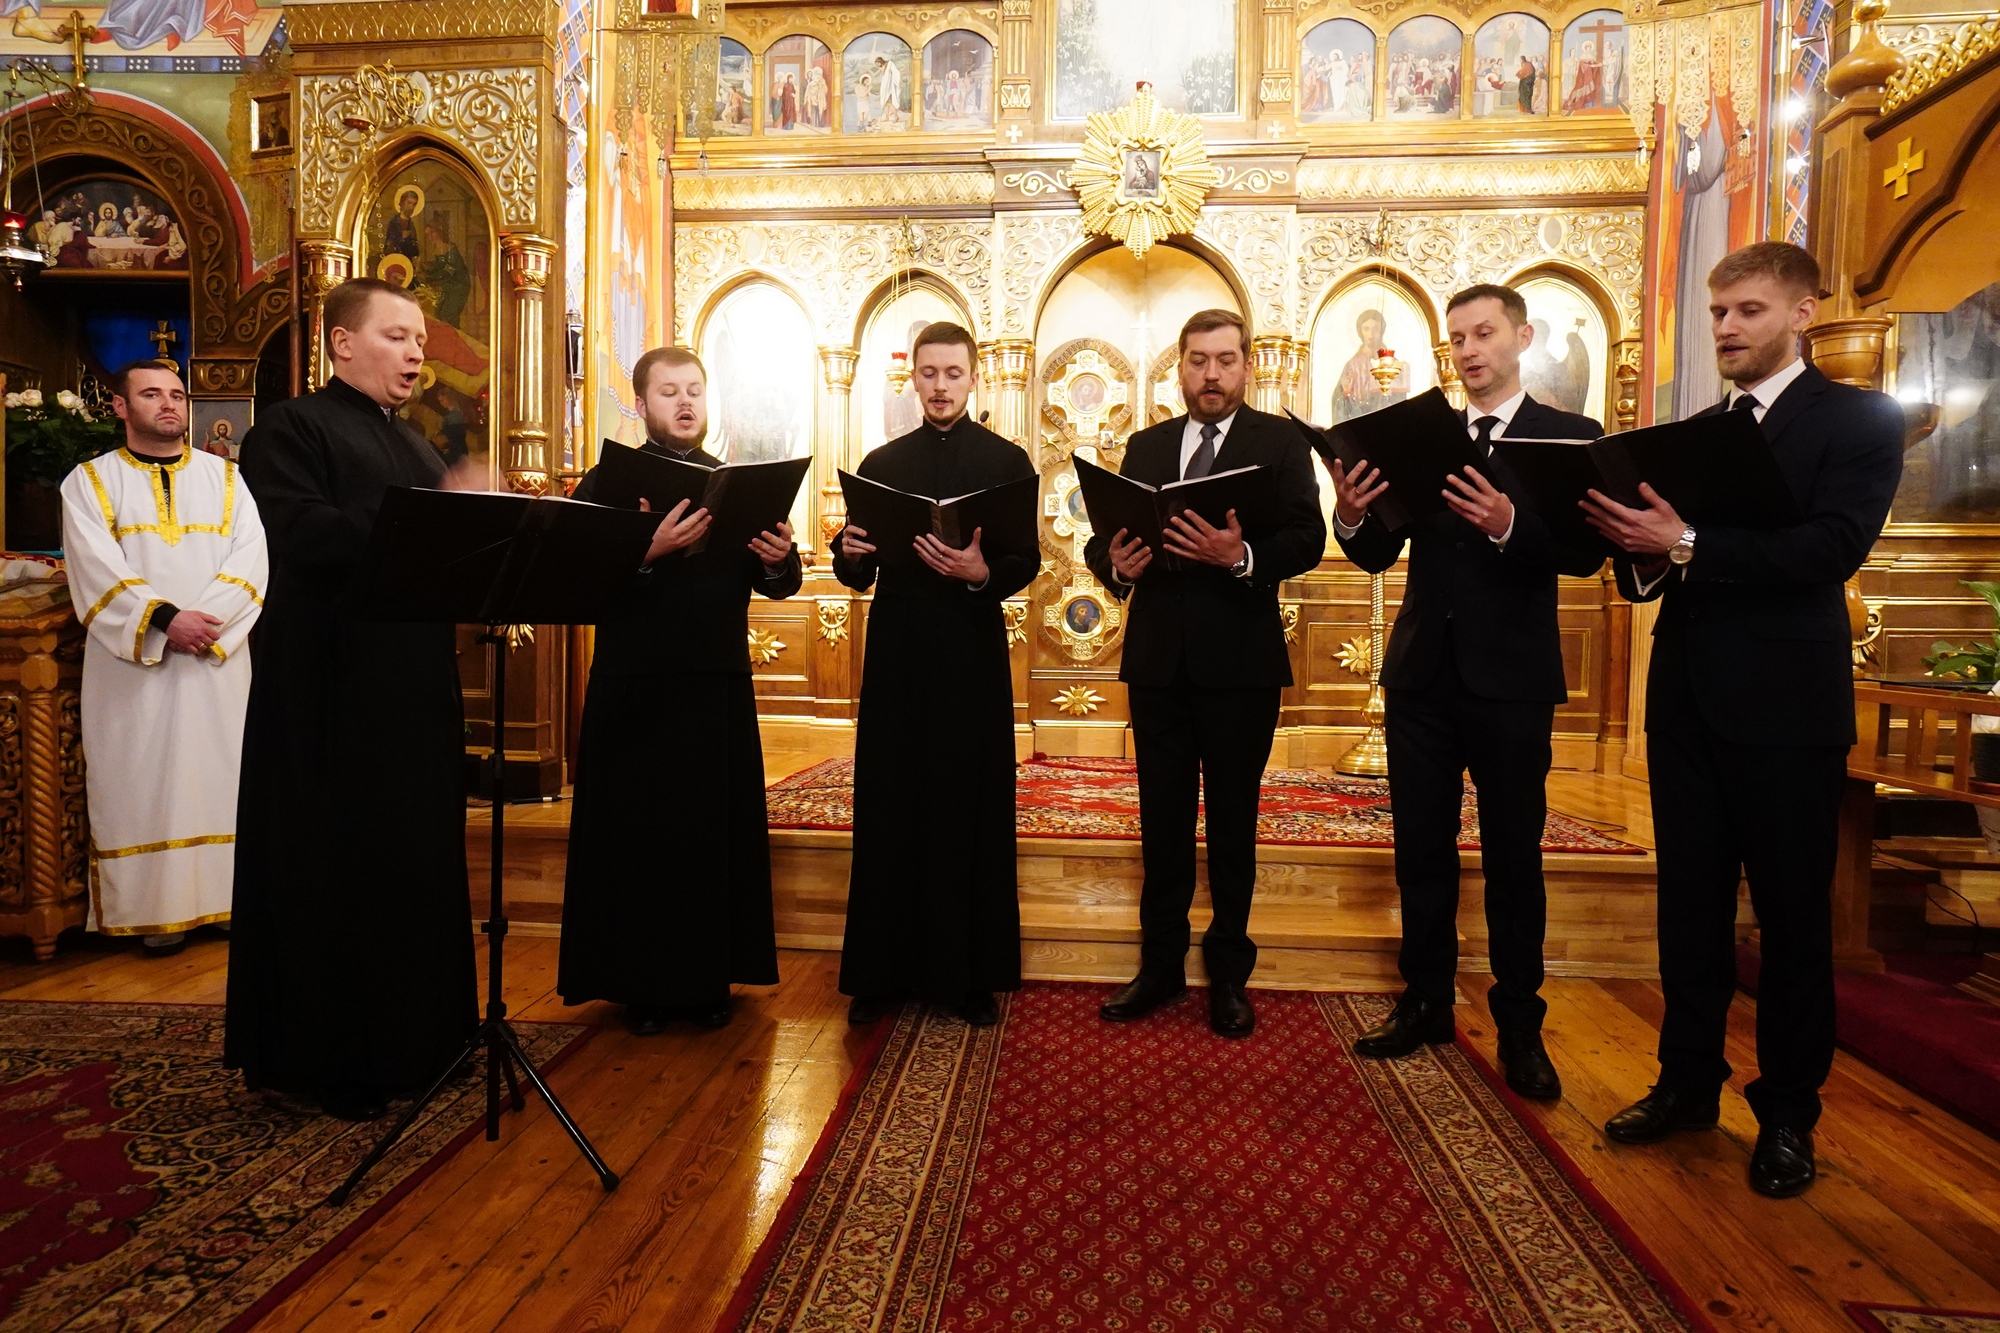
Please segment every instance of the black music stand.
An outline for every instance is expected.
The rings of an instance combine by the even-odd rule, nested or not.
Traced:
[[[505,775],[506,628],[518,624],[590,624],[602,618],[625,581],[639,568],[660,518],[644,512],[612,509],[558,498],[392,488],[385,496],[366,554],[348,595],[349,612],[380,621],[484,624],[479,641],[488,645],[494,726],[490,771],[492,810],[489,920],[482,928],[490,940],[487,1014],[466,1045],[327,1200],[342,1207],[368,1172],[388,1153],[442,1088],[483,1047],[487,1053],[486,1139],[499,1138],[500,1082],[504,1072],[513,1110],[525,1108],[516,1061],[609,1192],[618,1180],[536,1070],[506,1016],[502,979],[507,922],[503,902]]]

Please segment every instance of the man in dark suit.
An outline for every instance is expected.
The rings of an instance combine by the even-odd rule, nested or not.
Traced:
[[[1246,931],[1256,868],[1256,829],[1262,774],[1273,741],[1282,688],[1293,683],[1277,599],[1278,584],[1316,567],[1325,547],[1325,530],[1307,442],[1291,422],[1243,406],[1251,340],[1241,315],[1208,309],[1191,317],[1180,333],[1180,383],[1189,414],[1135,433],[1128,442],[1122,474],[1152,485],[1255,465],[1274,469],[1282,514],[1277,528],[1246,535],[1232,510],[1226,528],[1214,528],[1197,516],[1174,519],[1164,539],[1172,565],[1124,530],[1095,533],[1086,551],[1089,568],[1114,596],[1132,598],[1120,675],[1129,690],[1142,814],[1142,951],[1139,975],[1100,1009],[1110,1021],[1134,1020],[1183,996],[1194,888],[1196,807],[1205,792],[1209,881],[1214,917],[1203,938],[1211,1027],[1225,1037],[1248,1037],[1255,1017],[1245,990],[1257,953]]]
[[[1821,274],[1810,253],[1786,242],[1763,242],[1725,256],[1708,277],[1713,338],[1727,396],[1702,414],[1753,411],[1804,518],[1775,531],[1689,525],[1647,486],[1644,509],[1626,508],[1594,492],[1585,508],[1593,523],[1625,553],[1616,563],[1621,592],[1634,601],[1661,599],[1649,674],[1646,727],[1658,864],[1658,922],[1664,999],[1659,1081],[1647,1096],[1609,1120],[1605,1132],[1618,1143],[1653,1143],[1676,1131],[1714,1128],[1729,1067],[1724,1055],[1727,1016],[1735,986],[1734,927],[1739,877],[1746,877],[1762,935],[1756,1042],[1761,1073],[1745,1090],[1761,1128],[1748,1175],[1755,1191],[1786,1198],[1808,1189],[1816,1176],[1812,1134],[1834,1049],[1831,889],[1846,755],[1856,735],[1844,583],[1863,563],[1886,520],[1900,478],[1903,430],[1901,412],[1888,397],[1830,381],[1799,358],[1798,335],[1814,318]]]
[[[1532,511],[1515,506],[1493,479],[1506,480],[1500,460],[1491,458],[1486,473],[1469,467],[1444,492],[1449,508],[1393,533],[1370,507],[1387,487],[1365,460],[1336,473],[1335,535],[1350,560],[1371,573],[1385,571],[1410,547],[1406,588],[1383,663],[1390,787],[1403,922],[1400,966],[1406,989],[1391,1016],[1356,1042],[1356,1053],[1380,1059],[1406,1056],[1424,1044],[1453,1041],[1460,860],[1458,846],[1464,777],[1469,769],[1477,794],[1493,984],[1489,997],[1508,1085],[1525,1097],[1558,1099],[1562,1086],[1541,1039],[1546,903],[1541,854],[1554,709],[1568,698],[1557,620],[1557,574],[1588,576],[1602,566],[1602,552],[1566,546]],[[1480,283],[1451,298],[1446,319],[1453,359],[1469,400],[1464,426],[1480,452],[1490,455],[1494,438],[1595,439],[1600,423],[1535,402],[1521,386],[1520,359],[1535,337],[1522,296],[1509,287]]]

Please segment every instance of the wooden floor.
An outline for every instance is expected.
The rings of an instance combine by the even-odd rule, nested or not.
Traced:
[[[833,953],[785,952],[781,986],[742,990],[736,1022],[718,1033],[679,1029],[645,1040],[627,1035],[608,1005],[564,1009],[552,992],[557,942],[517,938],[509,943],[508,996],[516,1018],[591,1022],[605,1029],[555,1076],[554,1086],[625,1182],[606,1197],[539,1102],[507,1122],[501,1143],[472,1142],[265,1320],[263,1330],[652,1330],[707,1333],[819,1135],[863,1043],[845,1024]],[[1819,1138],[1825,1179],[1802,1200],[1780,1203],[1752,1196],[1742,1180],[1755,1125],[1736,1087],[1725,1099],[1723,1130],[1648,1149],[1611,1148],[1597,1130],[1605,1117],[1647,1089],[1661,1000],[1651,982],[1550,980],[1549,1046],[1568,1088],[1565,1102],[1535,1112],[1610,1203],[1723,1330],[1851,1330],[1839,1303],[1855,1300],[2000,1310],[2000,1145],[1842,1054],[1836,1063]],[[151,962],[130,945],[67,942],[54,962],[34,965],[20,940],[0,951],[0,998],[221,1003],[229,945],[205,930],[182,956]],[[1493,1042],[1482,976],[1463,975],[1462,1032],[1490,1057]],[[1754,1004],[1740,996],[1732,1020],[1731,1062],[1750,1070]]]

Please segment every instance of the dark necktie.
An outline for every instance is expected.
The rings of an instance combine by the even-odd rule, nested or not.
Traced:
[[[1183,479],[1194,479],[1204,477],[1211,471],[1215,458],[1215,441],[1219,432],[1216,423],[1204,423],[1201,427],[1199,444],[1186,467]]]
[[[1760,403],[1753,394],[1746,392],[1740,394],[1730,406],[1728,410],[1754,412]]]
[[[1492,415],[1486,415],[1479,418],[1473,423],[1477,432],[1475,439],[1482,457],[1490,456],[1492,450],[1491,441],[1494,431],[1502,424],[1499,417]]]

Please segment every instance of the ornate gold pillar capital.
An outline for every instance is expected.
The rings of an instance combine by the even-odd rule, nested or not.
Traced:
[[[814,472],[818,483],[813,498],[814,511],[803,542],[817,550],[829,553],[834,539],[845,524],[844,503],[838,477],[839,470],[859,464],[858,440],[852,424],[851,394],[858,363],[858,349],[844,345],[826,345],[818,348],[822,378],[821,408],[817,420]]]
[[[1024,448],[1029,448],[1029,389],[1034,363],[1034,344],[1024,339],[1004,339],[979,344],[980,376],[988,382],[993,403],[991,429]]]
[[[1854,316],[1820,321],[1803,331],[1807,359],[1820,371],[1836,381],[1862,388],[1880,388],[1886,339],[1893,320],[1885,316]]]
[[[830,389],[851,390],[858,364],[858,349],[847,346],[823,346],[818,349],[825,384]]]
[[[545,352],[546,292],[557,246],[548,238],[526,233],[512,233],[500,236],[501,262],[512,318],[506,327],[507,361],[513,391],[509,398],[502,466],[508,490],[533,495],[546,494],[551,483],[547,369]]]
[[[1001,0],[1000,82],[998,104],[1000,122],[1009,126],[1002,133],[1010,143],[1018,143],[1031,129],[1034,67],[1033,0]]]
[[[1262,0],[1261,31],[1262,63],[1258,94],[1260,114],[1266,118],[1281,117],[1289,121],[1293,113],[1296,80],[1294,64],[1299,47],[1296,19],[1296,0]]]
[[[1285,394],[1285,374],[1287,363],[1294,359],[1291,339],[1283,335],[1262,335],[1252,339],[1250,359],[1252,378],[1251,406],[1259,411],[1275,413],[1283,409]]]
[[[1434,345],[1433,353],[1438,383],[1454,407],[1463,410],[1468,399],[1451,355],[1450,342],[1444,341]]]
[[[1634,429],[1639,423],[1640,394],[1639,383],[1643,360],[1643,340],[1633,337],[1614,344],[1612,351],[1614,382],[1610,428],[1613,432]]]
[[[353,275],[354,252],[352,247],[337,241],[321,239],[305,239],[298,242],[298,258],[304,339],[305,384],[308,391],[323,387],[331,371],[327,360],[321,316],[325,294]]]

